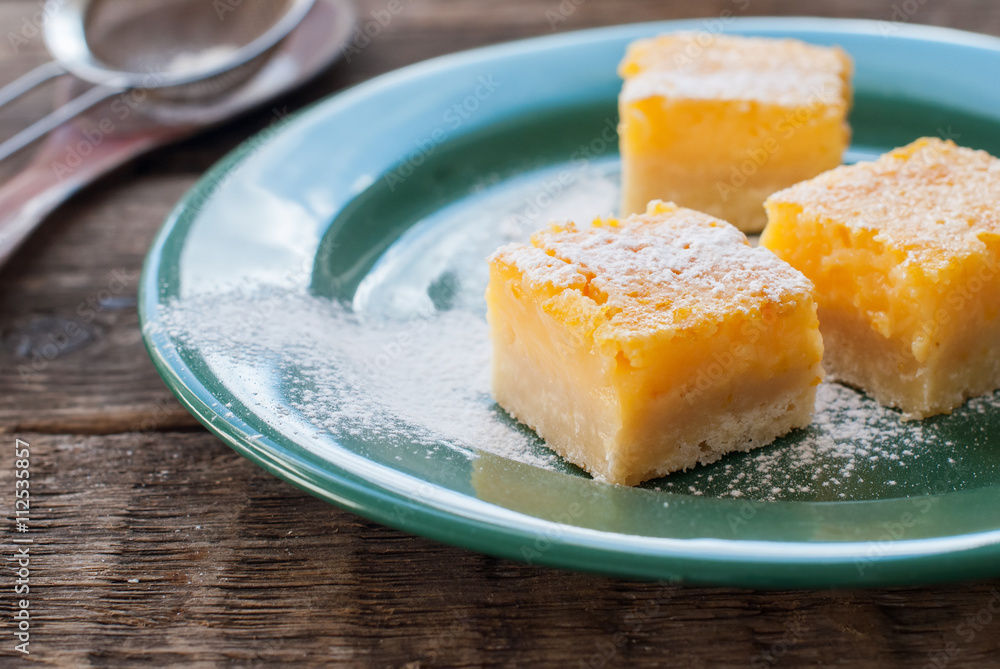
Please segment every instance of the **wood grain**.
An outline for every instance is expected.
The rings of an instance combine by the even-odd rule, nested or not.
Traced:
[[[0,405],[0,432],[41,431],[56,433],[100,433],[172,428],[197,424],[174,400],[147,359],[138,328],[136,294],[142,260],[156,230],[172,206],[194,180],[186,175],[135,179],[127,189],[106,183],[97,186],[57,213],[8,266],[0,293],[0,321],[3,325],[0,358],[0,394],[11,400]]]
[[[926,588],[833,592],[753,592],[633,582],[522,565],[448,547],[374,524],[318,501],[256,468],[199,428],[157,378],[141,344],[135,307],[135,281],[147,246],[166,213],[203,170],[244,139],[270,122],[274,111],[264,108],[209,134],[154,153],[121,170],[61,207],[0,276],[0,434],[0,492],[13,491],[13,439],[30,442],[35,510],[32,606],[37,607],[30,663],[53,667],[214,666],[623,666],[758,667],[797,666],[1000,667],[1000,625],[989,608],[999,606],[1000,581]],[[332,92],[397,67],[444,53],[509,39],[629,21],[735,15],[805,14],[889,19],[915,7],[907,20],[1000,34],[1000,4],[989,0],[808,0],[709,0],[701,3],[649,0],[403,0],[404,9],[365,46],[303,90],[275,104],[291,111]],[[46,58],[40,37],[11,43],[40,8],[38,0],[0,2],[0,79],[8,81]],[[41,91],[0,114],[0,137],[9,135],[49,109],[52,91]],[[387,5],[383,0],[366,0],[358,5],[362,22]],[[0,644],[0,666],[16,666],[9,635]]]
[[[37,657],[46,666],[224,665],[321,666],[332,659],[366,666],[656,666],[673,658],[688,667],[810,665],[920,667],[951,641],[957,650],[950,666],[989,666],[1000,655],[1000,612],[978,632],[962,622],[1000,604],[998,581],[930,588],[832,592],[753,592],[640,583],[522,565],[455,549],[376,525],[312,498],[269,476],[205,433],[84,436],[23,434],[30,445],[37,507],[33,521]],[[0,447],[0,490],[12,489],[12,452]]]

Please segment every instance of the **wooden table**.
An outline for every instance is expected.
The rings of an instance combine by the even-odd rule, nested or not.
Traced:
[[[90,188],[58,211],[0,274],[0,433],[0,487],[8,517],[13,515],[15,437],[30,443],[33,488],[30,657],[13,651],[14,571],[2,569],[4,634],[0,636],[0,666],[31,662],[52,666],[282,666],[339,663],[362,666],[779,666],[826,665],[923,667],[1000,666],[1000,614],[1000,581],[934,587],[840,592],[755,592],[640,583],[523,565],[449,547],[383,527],[318,501],[254,467],[200,427],[176,402],[153,370],[141,342],[135,306],[136,280],[146,248],[168,210],[208,166],[268,122],[274,113],[266,108],[211,133],[146,157]],[[718,16],[725,8],[746,15],[810,14],[908,20],[1000,34],[1000,4],[990,0],[714,0],[702,3],[652,0],[403,0],[404,8],[363,51],[276,107],[289,110],[385,71],[447,52],[520,37],[637,20]],[[10,31],[23,35],[41,4],[36,0],[6,0],[0,8],[0,80],[8,81],[46,57],[40,37],[8,45]],[[7,136],[49,107],[52,91],[43,91],[0,115],[0,134]],[[69,342],[56,341],[68,322],[78,323],[83,334]],[[364,18],[385,7],[385,0],[365,0],[359,9]],[[12,520],[7,519],[4,561],[14,554]]]

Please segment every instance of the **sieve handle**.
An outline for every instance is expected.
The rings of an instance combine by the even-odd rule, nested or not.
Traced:
[[[18,79],[0,89],[0,107],[4,106],[45,82],[60,75],[67,73],[64,67],[56,61],[51,61],[35,68]]]
[[[0,160],[7,158],[98,103],[114,95],[126,92],[128,89],[119,86],[97,85],[82,94],[4,142],[0,146]]]

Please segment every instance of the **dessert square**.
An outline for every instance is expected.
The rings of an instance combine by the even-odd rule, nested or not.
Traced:
[[[677,33],[631,43],[618,70],[624,81],[619,101],[623,215],[644,211],[650,199],[667,200],[717,216],[748,232],[759,232],[767,222],[762,203],[772,193],[839,165],[851,135],[846,119],[851,102],[852,61],[842,49],[810,45],[800,41],[712,35],[705,33]]]
[[[863,389],[884,405],[902,409],[905,418],[919,418],[950,411],[969,398],[1000,388],[1000,161],[984,152],[958,147],[952,142],[925,137],[870,162],[841,167],[772,195],[766,205],[769,221],[760,242],[801,271],[815,283],[821,328],[826,345],[825,367],[833,377]]]
[[[810,422],[816,387],[822,379],[822,345],[810,281],[768,250],[749,246],[745,235],[727,223],[702,213],[656,201],[644,213],[623,219],[597,219],[588,227],[555,224],[533,236],[530,244],[505,245],[490,257],[490,280],[486,295],[493,350],[493,388],[496,401],[509,413],[532,428],[558,453],[604,481],[632,485],[654,477],[716,460],[725,453],[758,447]]]

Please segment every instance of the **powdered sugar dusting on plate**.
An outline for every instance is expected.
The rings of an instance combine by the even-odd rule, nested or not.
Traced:
[[[504,457],[544,467],[557,457],[539,446],[536,438],[512,426],[490,397],[489,342],[485,319],[466,311],[444,311],[431,317],[399,321],[363,322],[343,305],[313,296],[264,292],[187,300],[167,310],[162,320],[169,333],[200,352],[216,374],[238,388],[247,368],[265,365],[279,372],[283,385],[272,395],[265,387],[239,398],[244,404],[258,405],[272,400],[320,434],[387,441],[406,439],[431,447],[442,446],[461,449],[482,447]],[[259,303],[278,304],[268,320],[256,329],[232,327]],[[188,329],[187,323],[199,323],[197,330]]]
[[[857,390],[832,382],[819,385],[812,425],[761,449],[725,458],[713,465],[651,482],[651,487],[671,491],[680,488],[691,494],[767,500],[817,500],[840,501],[869,498],[871,492],[887,486],[899,488],[899,496],[959,489],[976,476],[962,462],[963,450],[950,435],[959,416],[942,416],[926,421],[902,421],[899,412],[881,406]],[[995,414],[1000,410],[1000,392],[971,400],[955,412],[960,415]],[[994,438],[987,430],[978,446],[989,449]],[[984,480],[996,477],[997,471],[983,471]]]

